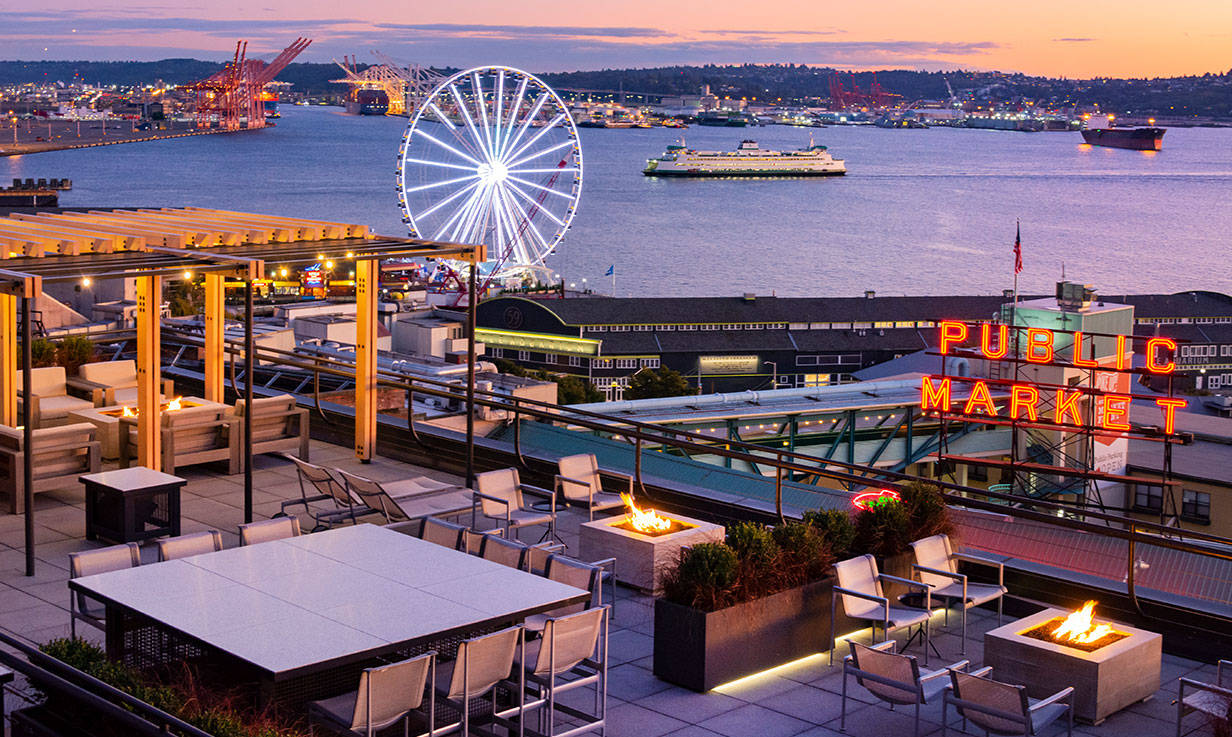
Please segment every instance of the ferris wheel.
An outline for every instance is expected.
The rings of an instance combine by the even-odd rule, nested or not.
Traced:
[[[556,249],[574,217],[582,186],[582,157],[578,132],[563,100],[536,76],[509,67],[487,66],[459,72],[443,82],[422,102],[403,135],[397,170],[397,189],[403,216],[412,236],[430,240],[487,245],[489,260],[479,268],[487,279],[502,280],[539,275],[546,271],[544,260]]]

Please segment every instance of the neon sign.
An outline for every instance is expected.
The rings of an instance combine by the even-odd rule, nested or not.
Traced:
[[[866,510],[884,501],[902,501],[899,493],[891,489],[884,489],[862,492],[854,497],[851,502],[854,507],[862,510]]]

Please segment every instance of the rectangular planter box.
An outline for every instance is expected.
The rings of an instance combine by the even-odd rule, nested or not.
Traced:
[[[655,600],[654,645],[654,674],[662,680],[701,692],[707,691],[721,684],[830,649],[830,621],[833,578],[826,579],[714,612],[704,612],[662,599]],[[854,628],[839,609],[837,633],[841,634]]]

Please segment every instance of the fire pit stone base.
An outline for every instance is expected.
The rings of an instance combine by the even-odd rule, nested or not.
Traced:
[[[663,572],[674,563],[682,547],[707,542],[722,542],[725,538],[725,527],[675,514],[663,514],[673,520],[689,525],[679,531],[653,536],[618,527],[628,516],[620,515],[595,520],[581,525],[579,532],[580,556],[582,560],[595,560],[612,557],[617,561],[616,570],[618,581],[655,595],[661,593]]]
[[[1075,718],[1098,725],[1111,714],[1155,694],[1160,685],[1162,639],[1159,634],[1118,624],[1114,628],[1128,636],[1090,652],[1031,637],[1025,633],[1052,619],[1065,617],[1067,613],[1051,607],[1031,616],[988,631],[984,641],[984,664],[992,666],[991,677],[1003,682],[1023,684],[1032,698],[1043,698],[1067,686],[1074,686],[1073,702]]]

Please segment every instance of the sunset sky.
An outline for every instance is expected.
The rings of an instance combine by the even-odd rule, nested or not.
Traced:
[[[505,63],[541,71],[711,63],[784,62],[860,68],[992,69],[1055,76],[1164,76],[1227,71],[1232,65],[1232,0],[1083,0],[1038,0],[1015,3],[970,0],[849,2],[741,1],[583,0],[462,0],[458,2],[371,0],[343,4],[333,0],[223,0],[108,3],[66,0],[21,4],[0,1],[0,59],[157,59],[178,56],[220,59],[229,54],[238,38],[250,40],[249,55],[275,52],[301,34],[315,40],[300,61],[320,61],[355,53],[363,62],[374,48],[402,61],[441,66]]]

